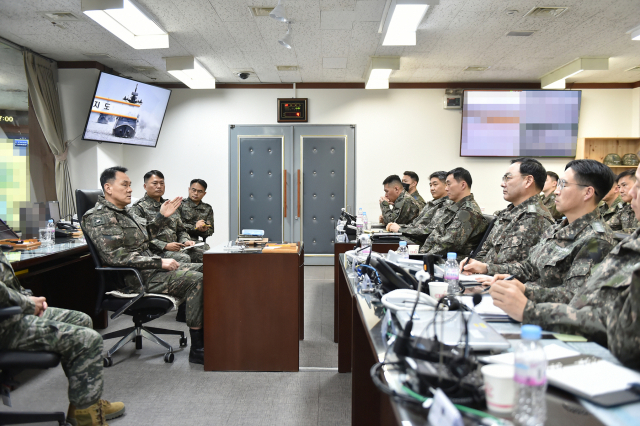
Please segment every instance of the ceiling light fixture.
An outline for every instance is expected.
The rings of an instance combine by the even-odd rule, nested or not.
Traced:
[[[382,32],[383,34],[382,46],[403,46],[416,45],[416,31],[420,23],[428,10],[429,6],[439,4],[439,0],[392,0],[386,15]]]
[[[286,13],[284,5],[284,0],[278,0],[278,4],[277,5],[269,14],[270,17],[279,21],[283,22],[287,22]]]
[[[640,40],[640,26],[637,26],[626,32],[626,34],[630,34],[632,40]]]
[[[565,89],[566,85],[566,79],[586,70],[608,70],[609,58],[578,58],[570,63],[561,67],[554,71],[545,75],[541,79],[541,87],[544,89]]]
[[[370,63],[365,74],[364,78],[366,82],[365,89],[389,89],[389,78],[392,71],[400,69],[400,57],[371,57]]]
[[[207,71],[193,56],[185,56],[183,57],[177,57],[165,58],[167,71],[192,89],[215,89],[215,85],[216,81],[214,76]]]
[[[130,0],[82,0],[81,5],[82,12],[123,41],[135,49],[156,49],[169,47],[169,38],[168,33],[158,26],[147,13]]]
[[[283,46],[289,49],[291,49],[292,45],[292,41],[291,28],[292,21],[287,21],[288,27],[287,31],[284,37],[283,38],[278,40],[278,43]]]

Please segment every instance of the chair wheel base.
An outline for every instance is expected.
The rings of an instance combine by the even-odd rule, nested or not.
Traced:
[[[174,354],[172,353],[166,353],[164,356],[164,362],[167,363],[173,363],[174,359]]]
[[[179,341],[180,348],[181,347],[186,347],[188,343],[187,337],[181,337]]]
[[[103,365],[105,368],[110,367],[113,365],[113,361],[111,357],[104,357],[103,360]]]

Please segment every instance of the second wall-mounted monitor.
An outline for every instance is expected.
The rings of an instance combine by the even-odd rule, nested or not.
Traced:
[[[143,146],[156,147],[171,92],[170,90],[101,72],[90,109],[83,136],[85,140]]]
[[[539,90],[513,90],[479,91],[471,90],[464,93],[461,141],[461,156],[482,157],[516,157],[520,156],[541,157],[576,157],[578,126],[581,98],[581,91]]]

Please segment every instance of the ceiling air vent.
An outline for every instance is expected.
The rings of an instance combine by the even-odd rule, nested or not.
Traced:
[[[277,70],[280,71],[298,71],[298,66],[277,66]]]
[[[506,34],[507,36],[526,37],[533,35],[536,31],[537,30],[528,30],[524,31],[511,31]]]
[[[525,16],[525,17],[529,16],[544,17],[554,18],[558,17],[568,10],[568,7],[535,7],[529,11]]]
[[[151,72],[156,70],[154,67],[150,66],[132,66],[133,69],[139,72]]]
[[[81,19],[73,13],[69,12],[40,12],[43,17],[48,20],[53,22],[66,21],[77,21]]]
[[[251,12],[254,17],[262,17],[269,16],[269,15],[274,8],[272,7],[254,7],[250,6],[249,8]]]
[[[485,71],[491,67],[477,66],[469,66],[465,68],[464,71]]]

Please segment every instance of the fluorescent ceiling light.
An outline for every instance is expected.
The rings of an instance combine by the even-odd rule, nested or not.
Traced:
[[[167,71],[172,75],[181,81],[191,89],[215,89],[215,77],[208,72],[193,56],[186,56],[184,57],[179,57],[165,58]]]
[[[146,13],[130,0],[82,0],[81,6],[84,13],[89,17],[126,43],[136,49],[156,49],[169,47],[169,38],[168,33],[158,26]]]
[[[632,40],[640,40],[640,26],[637,26],[626,32],[626,34],[630,34]]]
[[[541,87],[544,89],[565,89],[566,85],[566,79],[586,70],[608,70],[608,64],[609,58],[579,58],[568,64],[563,66],[541,78]]]
[[[416,31],[430,5],[434,5],[439,4],[439,0],[392,0],[385,21],[383,28],[383,46],[399,46],[416,45]]]
[[[389,80],[391,72],[400,68],[400,57],[371,57],[371,61],[364,78],[366,82],[365,89],[389,89]]]

